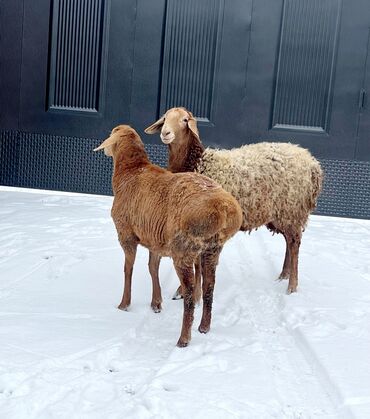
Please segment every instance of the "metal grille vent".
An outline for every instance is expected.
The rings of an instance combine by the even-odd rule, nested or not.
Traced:
[[[101,78],[103,32],[103,27],[105,4],[105,0],[54,0],[53,5],[52,26],[52,37],[50,63],[49,98],[49,109],[88,111],[98,111],[99,107],[100,82]]]

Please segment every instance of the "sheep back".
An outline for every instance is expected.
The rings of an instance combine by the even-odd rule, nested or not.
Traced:
[[[196,171],[216,180],[223,188],[234,196],[242,207],[243,213],[242,230],[249,231],[272,222],[277,229],[287,226],[288,224],[303,228],[307,221],[309,213],[315,208],[318,196],[321,190],[323,175],[319,162],[306,149],[290,143],[271,143],[264,142],[244,146],[230,150],[206,149]]]
[[[174,252],[181,253],[188,251],[193,253],[222,244],[239,230],[242,220],[242,212],[240,206],[235,199],[215,182],[206,177],[196,173],[181,173],[173,174],[157,167],[154,174],[151,166],[150,170],[143,169],[140,173],[123,183],[113,202],[112,217],[123,242],[128,238],[137,237],[138,242],[154,252],[163,256],[173,256]]]

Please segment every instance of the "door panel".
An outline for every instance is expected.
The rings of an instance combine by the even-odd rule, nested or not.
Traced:
[[[41,0],[37,2],[25,2],[21,98],[21,129],[26,131],[83,137],[105,136],[110,128],[123,120],[128,121],[130,107],[133,45],[135,16],[135,1],[105,0]]]
[[[132,93],[130,115],[130,123],[134,126],[147,142],[158,144],[158,138],[155,136],[145,135],[143,132],[146,127],[157,119],[159,112],[159,94],[161,74],[161,59],[162,39],[166,6],[166,0],[139,0],[137,4],[136,24],[134,54],[133,59],[133,70]]]
[[[252,8],[255,2],[251,0],[227,0],[225,3],[220,51],[218,79],[216,80],[215,91],[214,126],[208,126],[200,127],[202,136],[209,145],[230,148],[245,143],[247,135],[243,119],[243,102],[246,92],[246,77],[250,59],[249,52],[252,28]]]
[[[147,86],[152,93],[155,85],[157,93],[157,102],[150,112],[147,107],[153,105],[152,96],[142,101],[144,110],[141,116],[137,111],[133,120],[140,128],[147,126],[168,108],[176,106],[185,106],[195,114],[199,121],[199,126],[203,140],[209,144],[222,144],[228,146],[239,143],[244,131],[242,121],[240,117],[244,92],[249,43],[252,5],[252,0],[233,0],[232,2],[224,0],[190,0],[185,2],[181,0],[169,0],[163,4],[163,18],[158,20],[163,23],[163,37],[161,45],[161,54],[156,54],[160,61],[151,54],[152,60],[160,66],[157,72],[153,69],[152,83]],[[133,101],[133,109],[138,103],[138,98],[141,94],[138,88],[134,88]],[[153,138],[149,136],[144,140],[153,142]],[[141,70],[135,64],[135,70],[142,74]],[[140,27],[137,33],[142,40]],[[154,37],[154,48],[158,45]],[[153,32],[152,27],[149,32],[157,37]]]
[[[107,31],[109,24],[104,20],[109,19],[109,2],[102,0],[72,2],[68,0],[54,0],[51,24],[51,42],[49,62],[48,103],[47,107],[48,111],[67,112],[87,112],[91,113],[102,112],[104,104],[105,73],[107,61]]]
[[[187,106],[198,118],[202,138],[209,145],[231,147],[264,139],[297,142],[313,151],[319,157],[361,159],[369,155],[368,126],[368,103],[361,112],[359,125],[359,90],[364,87],[364,71],[370,21],[369,0],[232,0],[188,0],[61,0],[30,2],[23,1],[7,2],[6,13],[0,16],[7,29],[2,36],[2,53],[11,61],[13,72],[0,67],[0,79],[3,108],[0,117],[2,127],[37,133],[78,137],[102,137],[117,123],[130,123],[140,132],[170,106]],[[143,135],[144,141],[158,144],[158,138]],[[10,33],[10,17],[17,22]],[[370,76],[365,81],[369,86]]]
[[[313,0],[309,2],[305,0],[284,0],[281,26],[273,98],[271,129],[280,129],[312,132],[327,133],[329,124],[332,87],[334,75],[340,12],[340,0]]]
[[[364,79],[363,86],[360,93],[359,100],[359,109],[360,107],[358,136],[356,154],[356,160],[370,161],[370,97],[369,99],[370,91],[370,26],[368,32],[368,46],[364,72]]]
[[[23,1],[5,0],[1,0],[0,25],[0,128],[5,130],[18,129],[19,115],[19,106],[20,92],[19,88],[21,71],[22,24]]]
[[[179,1],[169,1],[167,5],[163,52],[162,75],[160,98],[160,112],[162,113],[180,103],[185,104],[197,117],[199,121],[210,124],[213,118],[215,80],[218,76],[218,59],[220,47],[219,39],[222,28],[222,21],[224,5],[224,0],[205,0],[201,2],[197,0],[188,0],[187,2]]]
[[[310,2],[303,0],[262,0],[255,3],[253,18],[253,36],[251,41],[250,60],[247,77],[247,93],[245,101],[245,120],[250,142],[265,139],[297,142],[313,151],[317,156],[337,158],[353,158],[355,153],[355,142],[357,126],[358,102],[358,94],[361,83],[367,39],[367,28],[370,17],[370,8],[366,6],[366,0],[359,0],[355,2],[335,0],[314,0]]]

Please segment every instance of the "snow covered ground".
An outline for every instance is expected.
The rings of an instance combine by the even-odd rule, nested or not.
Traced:
[[[191,345],[184,349],[175,348],[181,325],[182,302],[170,300],[178,284],[171,260],[162,260],[161,280],[164,299],[163,312],[155,315],[150,308],[151,282],[147,267],[147,250],[140,248],[134,271],[132,309],[127,313],[116,309],[122,292],[123,257],[110,216],[111,198],[57,193],[28,192],[2,187],[0,193],[0,419],[63,418],[304,418],[370,418],[370,221],[312,216],[301,246],[299,293],[286,296],[286,282],[273,281],[280,273],[284,252],[284,240],[262,228],[249,236],[239,233],[227,244],[223,252],[217,274],[212,325],[209,335],[197,333],[201,309],[197,308]]]

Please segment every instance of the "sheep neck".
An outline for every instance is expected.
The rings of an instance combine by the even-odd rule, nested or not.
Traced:
[[[169,153],[168,170],[174,173],[181,172],[192,172],[196,170],[205,149],[203,145],[197,137],[190,132],[188,132],[185,137],[178,143],[171,143],[169,146]]]
[[[113,157],[113,161],[114,167],[112,179],[112,186],[114,194],[119,191],[124,183],[136,176],[138,172],[142,171],[144,167],[150,164],[149,160],[146,153],[143,149],[135,147],[128,150],[122,148],[118,148],[115,153]]]

